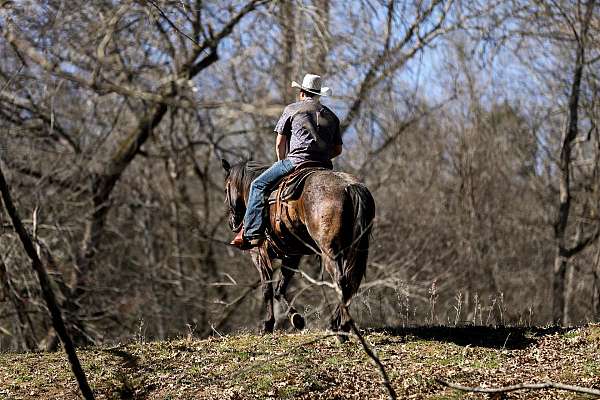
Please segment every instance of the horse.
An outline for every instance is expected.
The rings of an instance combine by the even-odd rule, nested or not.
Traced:
[[[313,171],[305,178],[298,195],[284,202],[278,201],[268,207],[267,239],[262,246],[250,250],[253,262],[260,275],[263,295],[266,307],[266,317],[263,321],[262,333],[272,333],[275,323],[273,299],[284,304],[293,327],[299,330],[303,329],[305,324],[304,318],[292,305],[287,293],[288,286],[297,269],[303,255],[318,254],[321,258],[322,264],[330,276],[340,298],[340,303],[331,316],[329,326],[333,332],[350,332],[350,317],[347,311],[351,300],[358,290],[366,271],[370,238],[375,214],[375,202],[368,188],[355,177],[347,173],[321,168]],[[252,161],[242,162],[233,166],[223,159],[221,164],[225,170],[225,201],[230,229],[237,233],[242,227],[251,182],[268,167]],[[273,273],[272,259],[281,259],[281,278],[273,291],[272,277]]]

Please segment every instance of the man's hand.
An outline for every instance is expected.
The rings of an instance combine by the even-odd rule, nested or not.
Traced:
[[[287,151],[287,136],[285,135],[278,134],[276,140],[276,152],[278,161],[285,159],[285,158]]]

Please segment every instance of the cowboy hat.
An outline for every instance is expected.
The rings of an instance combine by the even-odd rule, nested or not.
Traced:
[[[324,96],[329,96],[331,93],[331,89],[328,87],[321,87],[321,76],[312,74],[306,74],[303,79],[302,84],[292,81],[291,87],[299,88],[303,90],[317,95]]]

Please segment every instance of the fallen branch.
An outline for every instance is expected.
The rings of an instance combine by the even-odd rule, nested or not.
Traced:
[[[344,303],[340,303],[342,310],[345,314],[351,329],[358,339],[363,348],[365,352],[372,360],[378,368],[383,380],[383,383],[388,393],[389,400],[396,400],[397,396],[395,391],[392,386],[388,375],[386,370],[383,364],[378,357],[374,351],[364,338],[360,332],[353,319],[352,319],[346,306]]]
[[[375,363],[383,380],[383,384],[387,391],[389,399],[392,400],[398,399],[396,393],[392,386],[385,368],[383,364],[360,332],[350,314],[346,304],[344,303],[341,288],[336,284],[325,281],[317,281],[304,272],[299,269],[294,270],[298,272],[307,280],[312,284],[319,286],[326,286],[334,289],[338,295],[339,299],[339,303],[341,311],[345,316],[352,331],[355,334],[368,357]],[[339,334],[344,334],[341,332],[336,332]]]
[[[503,393],[521,390],[532,390],[555,389],[580,393],[588,394],[600,397],[600,390],[583,387],[552,382],[548,382],[527,384],[524,383],[508,386],[494,388],[474,387],[463,386],[463,385],[447,382],[437,377],[435,381],[440,384],[447,387],[458,390],[467,392],[488,393],[486,394]]]
[[[4,206],[12,222],[13,228],[18,235],[27,254],[32,262],[32,266],[36,273],[38,278],[44,300],[50,313],[52,324],[62,343],[73,372],[83,396],[87,400],[93,400],[94,396],[76,353],[75,347],[63,321],[62,314],[51,285],[50,279],[48,275],[45,267],[39,257],[32,240],[29,234],[24,227],[12,200],[8,185],[5,179],[0,166],[0,191]]]

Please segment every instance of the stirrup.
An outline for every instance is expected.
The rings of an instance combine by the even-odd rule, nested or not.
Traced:
[[[238,248],[242,250],[249,250],[253,248],[258,247],[262,244],[265,239],[264,237],[260,237],[251,239],[246,239],[243,235],[241,240],[236,240],[237,238],[230,242],[230,246],[231,245]]]

